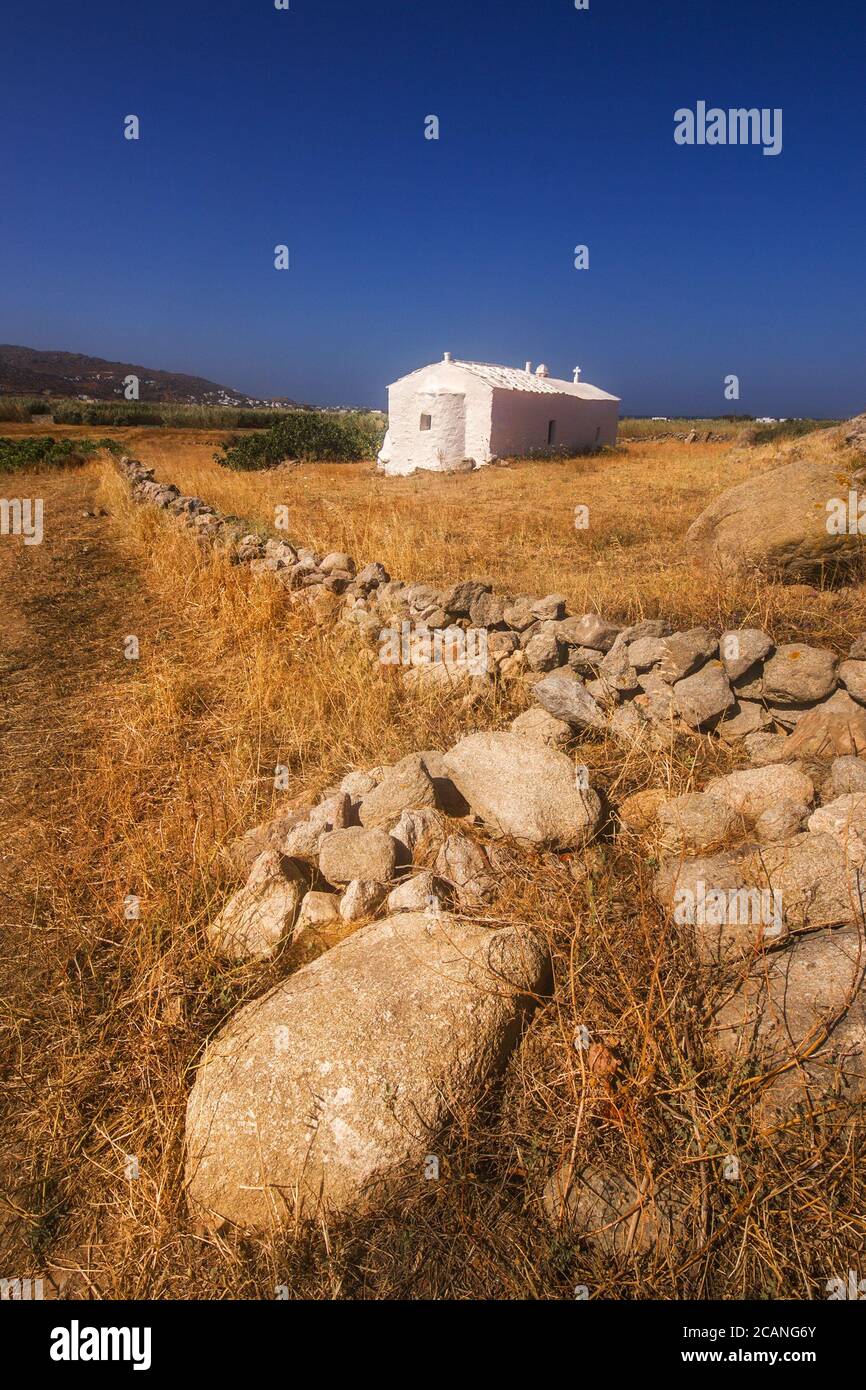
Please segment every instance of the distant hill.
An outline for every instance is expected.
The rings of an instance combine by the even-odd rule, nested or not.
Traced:
[[[236,390],[193,375],[169,372],[136,364],[118,362],[66,351],[38,350],[22,346],[0,345],[0,394],[30,395],[47,394],[54,396],[86,398],[101,401],[124,400],[124,379],[131,374],[139,377],[139,399],[143,401],[212,405],[255,406],[277,404],[283,408],[296,403],[284,397],[272,400],[250,397]]]

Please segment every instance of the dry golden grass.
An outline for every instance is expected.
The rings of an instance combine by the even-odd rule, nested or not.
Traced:
[[[38,566],[19,553],[5,649],[13,674],[2,738],[17,764],[8,803],[0,1002],[4,1055],[0,1253],[8,1275],[73,1270],[69,1287],[96,1297],[272,1297],[278,1283],[300,1297],[570,1298],[577,1283],[605,1297],[821,1297],[825,1278],[862,1263],[866,1206],[856,1158],[863,1132],[831,1114],[773,1134],[760,1127],[737,1077],[705,1052],[703,1020],[730,977],[698,967],[689,940],[652,904],[645,851],[607,838],[580,886],[558,857],[515,853],[491,918],[525,922],[547,937],[555,964],[555,994],[536,1014],[503,1082],[442,1141],[448,1172],[438,1185],[412,1175],[378,1216],[258,1240],[203,1240],[190,1228],[181,1188],[181,1141],[190,1074],[207,1036],[236,1007],[296,966],[290,951],[270,964],[228,967],[209,950],[202,928],[237,881],[221,852],[232,837],[284,805],[271,780],[277,762],[291,767],[290,795],[322,789],[349,768],[393,760],[414,748],[446,747],[469,728],[499,726],[516,712],[506,691],[469,713],[441,697],[412,698],[336,630],[306,631],[282,590],[199,550],[167,517],[132,507],[111,466],[91,465],[80,474],[39,480],[50,524]],[[646,446],[623,457],[497,470],[468,479],[379,480],[357,468],[301,469],[272,479],[224,474],[206,461],[213,441],[155,430],[132,450],[172,480],[227,509],[265,520],[274,502],[289,502],[298,538],[384,560],[397,575],[435,580],[483,572],[511,588],[585,595],[609,613],[669,612],[679,621],[709,620],[719,602],[664,562],[666,545],[639,525],[638,506],[666,531],[668,550],[712,490],[768,460]],[[671,1179],[689,1204],[690,1246],[677,1260],[605,1259],[540,1220],[538,1195],[551,1168],[573,1155],[577,1162],[610,1160],[636,1178]],[[613,801],[648,784],[681,790],[730,765],[730,754],[708,739],[648,757],[587,737],[579,753]],[[607,1040],[619,1063],[612,1094],[595,1087],[573,1042],[578,1025]],[[838,635],[854,625],[859,595],[810,599],[813,622]],[[571,507],[586,499],[608,544],[569,534]],[[805,626],[787,595],[768,594],[758,612]],[[80,528],[75,519],[95,491],[112,516]],[[119,644],[132,631],[141,638],[140,662],[123,662]],[[742,1180],[723,1181],[719,1156],[738,1154]],[[613,544],[618,507],[634,529],[618,551]],[[79,568],[60,593],[50,587],[74,555]],[[128,893],[142,897],[139,920],[123,917]],[[125,1155],[139,1158],[140,1178],[124,1177]],[[580,549],[599,546],[591,568]]]
[[[487,578],[502,592],[563,593],[574,613],[593,609],[623,621],[663,615],[681,627],[703,622],[714,627],[748,624],[767,627],[779,641],[812,635],[843,649],[866,624],[866,591],[861,587],[821,593],[749,578],[727,583],[693,570],[683,554],[682,541],[691,520],[721,490],[790,458],[838,453],[839,430],[822,430],[789,443],[754,449],[723,443],[689,444],[676,440],[629,443],[617,451],[559,462],[537,461],[483,469],[469,475],[386,478],[370,464],[312,464],[264,473],[233,473],[214,463],[212,454],[226,433],[167,429],[103,430],[157,470],[157,476],[259,526],[273,530],[276,506],[288,508],[288,538],[323,551],[345,548],[360,563],[379,559],[394,577],[445,585],[458,577]],[[590,528],[576,530],[573,511],[578,504],[589,506]],[[58,437],[88,434],[83,427],[53,427]],[[3,430],[12,435],[40,432],[32,426],[9,424]]]

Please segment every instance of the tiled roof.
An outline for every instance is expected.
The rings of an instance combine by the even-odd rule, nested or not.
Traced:
[[[618,399],[585,382],[570,382],[550,377],[540,377],[532,372],[498,365],[459,360],[454,360],[453,365],[469,372],[494,388],[548,394],[566,394],[589,399]]]

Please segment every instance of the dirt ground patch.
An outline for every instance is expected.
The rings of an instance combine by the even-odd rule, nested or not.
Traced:
[[[19,1049],[29,1046],[25,1035],[37,1032],[61,989],[58,981],[70,967],[64,930],[56,912],[58,854],[75,858],[74,844],[68,843],[73,791],[83,757],[103,733],[102,711],[110,707],[111,693],[134,674],[123,654],[124,635],[140,631],[144,617],[138,573],[99,497],[101,464],[95,462],[80,470],[15,474],[15,495],[44,499],[44,538],[41,545],[26,545],[18,537],[0,537],[0,589],[4,596],[0,636],[0,765],[2,769],[3,836],[0,842],[0,995],[2,1001],[4,1090],[9,1107],[24,1100]],[[22,1208],[18,1169],[22,1156],[7,1122],[0,1157],[0,1249],[14,1270],[33,1258],[34,1233]]]

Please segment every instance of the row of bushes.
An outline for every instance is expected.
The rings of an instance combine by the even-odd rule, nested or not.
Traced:
[[[751,442],[758,445],[766,444],[785,439],[796,438],[819,429],[829,428],[841,422],[834,420],[794,419],[763,424],[756,424],[748,428],[748,436]]]
[[[73,467],[81,464],[91,455],[105,448],[115,453],[120,448],[114,440],[68,439],[57,440],[50,436],[22,438],[0,437],[0,474],[6,474],[21,470],[49,467]]]
[[[312,411],[299,411],[283,416],[265,432],[243,438],[231,438],[214,455],[216,463],[233,470],[255,470],[272,468],[288,460],[350,461],[374,457],[381,447],[386,426],[379,416],[352,412],[337,415]]]
[[[281,418],[282,412],[271,410],[257,410],[235,407],[187,405],[168,403],[113,401],[80,402],[76,400],[17,397],[0,397],[0,421],[27,422],[49,414],[54,424],[128,427],[133,426],[164,426],[180,428],[263,428]]]
[[[779,439],[798,437],[819,428],[828,427],[840,423],[834,420],[794,419],[760,424],[750,416],[730,416],[699,418],[681,417],[655,420],[647,418],[624,418],[619,423],[618,437],[620,441],[650,439],[689,434],[694,429],[699,436],[705,433],[737,439],[747,436],[751,442],[759,444],[769,443]]]
[[[49,399],[42,397],[0,396],[0,421],[28,422],[48,413],[56,424],[71,425],[128,426],[165,426],[175,428],[228,429],[262,429],[296,415],[322,417],[329,420],[345,418],[341,416],[312,410],[285,410],[228,406],[212,406],[174,403],[111,401],[82,402],[71,399]],[[357,418],[378,424],[382,417],[375,413],[356,412]]]
[[[699,419],[680,417],[657,420],[645,418],[627,418],[620,419],[617,437],[621,440],[656,438],[669,435],[680,435],[689,433],[693,428],[699,434],[708,432],[735,437],[738,432],[748,421],[747,417],[722,417]]]

